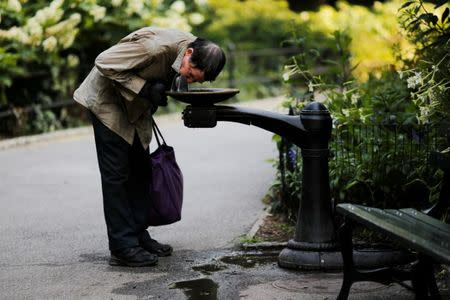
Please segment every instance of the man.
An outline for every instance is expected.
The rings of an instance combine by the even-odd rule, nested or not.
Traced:
[[[110,265],[139,266],[156,265],[159,256],[166,256],[172,254],[172,247],[158,242],[150,237],[148,232],[149,190],[151,172],[148,148],[152,133],[152,115],[158,107],[168,105],[165,91],[179,74],[184,76],[188,83],[208,81],[213,81],[221,71],[225,63],[224,51],[214,43],[178,30],[146,27],[129,34],[115,45],[103,52],[96,58],[94,67],[74,94],[74,100],[86,107],[91,113],[102,185],[104,212],[111,255]]]

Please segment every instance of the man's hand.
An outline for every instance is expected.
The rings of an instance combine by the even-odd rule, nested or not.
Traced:
[[[167,106],[167,96],[165,92],[166,90],[165,85],[161,82],[157,81],[155,82],[151,82],[147,81],[141,90],[138,95],[149,100],[152,103],[153,107],[163,106]]]

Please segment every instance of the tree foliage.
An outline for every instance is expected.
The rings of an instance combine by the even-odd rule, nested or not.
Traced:
[[[0,2],[0,67],[1,73],[0,82],[1,100],[0,105],[20,105],[50,101],[61,94],[69,96],[80,79],[90,68],[96,55],[133,30],[145,26],[170,26],[189,31],[191,27],[204,21],[203,16],[196,11],[204,5],[204,1],[194,1],[187,6],[184,1],[104,0],[54,0],[50,2],[41,0],[9,0]]]
[[[411,91],[411,95],[414,102],[420,109],[419,116],[419,121],[424,123],[450,120],[450,23],[449,16],[450,6],[448,1],[438,1],[436,5],[427,4],[420,0],[411,1],[405,2],[401,9],[401,24],[408,37],[415,46],[415,56],[407,62],[409,68],[400,72],[401,76],[405,78]]]
[[[392,54],[389,65],[367,72],[367,77],[361,77],[357,68],[365,63],[363,58],[355,62],[355,29],[334,32],[334,57],[325,60],[322,53],[308,46],[304,40],[293,36],[304,47],[285,67],[284,77],[290,90],[290,99],[286,104],[298,112],[308,101],[323,101],[329,109],[333,118],[333,136],[331,141],[330,180],[333,199],[337,202],[344,201],[386,208],[411,206],[421,208],[436,200],[439,180],[442,174],[429,168],[426,160],[430,150],[448,151],[450,144],[448,97],[447,91],[450,78],[448,71],[448,4],[440,3],[434,7],[419,0],[404,3],[397,2],[399,29],[403,28],[402,43],[392,43]],[[296,197],[301,191],[301,157],[297,154],[294,159],[290,158],[291,148],[281,145],[285,148],[281,154],[284,162],[290,161],[290,167],[280,172],[280,182],[284,182],[285,199],[292,201],[278,206],[284,208],[287,215],[295,217]],[[377,28],[377,35],[385,31],[380,23],[372,23],[369,28]],[[332,18],[321,24],[331,29],[340,27],[333,26]],[[376,51],[377,39],[370,39],[369,45]],[[365,21],[358,23],[354,17],[355,27],[364,27]],[[317,72],[317,65],[325,66],[324,72]],[[373,16],[363,19],[376,20]],[[369,13],[378,13],[376,8]],[[401,45],[408,45],[404,50]]]

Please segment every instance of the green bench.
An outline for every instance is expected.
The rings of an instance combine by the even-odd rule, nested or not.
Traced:
[[[417,299],[441,299],[436,283],[434,273],[434,263],[450,265],[450,226],[438,219],[447,209],[450,196],[450,155],[435,152],[430,155],[430,162],[444,171],[439,199],[435,205],[426,211],[422,212],[411,208],[401,209],[381,209],[345,203],[337,205],[336,212],[344,217],[344,221],[338,232],[344,266],[344,277],[338,300],[347,299],[352,283],[360,281],[373,281],[385,284],[397,282],[413,290]],[[374,270],[358,270],[353,263],[353,252],[352,235],[353,229],[356,224],[362,225],[371,230],[383,234],[417,256],[417,259],[409,270],[404,268],[387,267]],[[402,283],[410,279],[412,287],[407,286]]]

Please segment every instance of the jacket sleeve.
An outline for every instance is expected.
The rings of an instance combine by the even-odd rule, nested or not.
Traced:
[[[129,41],[125,42],[119,43],[102,52],[95,60],[95,64],[101,75],[117,82],[127,89],[128,89],[137,95],[144,85],[146,80],[136,74],[136,69],[142,68],[151,63],[151,58],[148,52],[142,44],[136,41]]]

